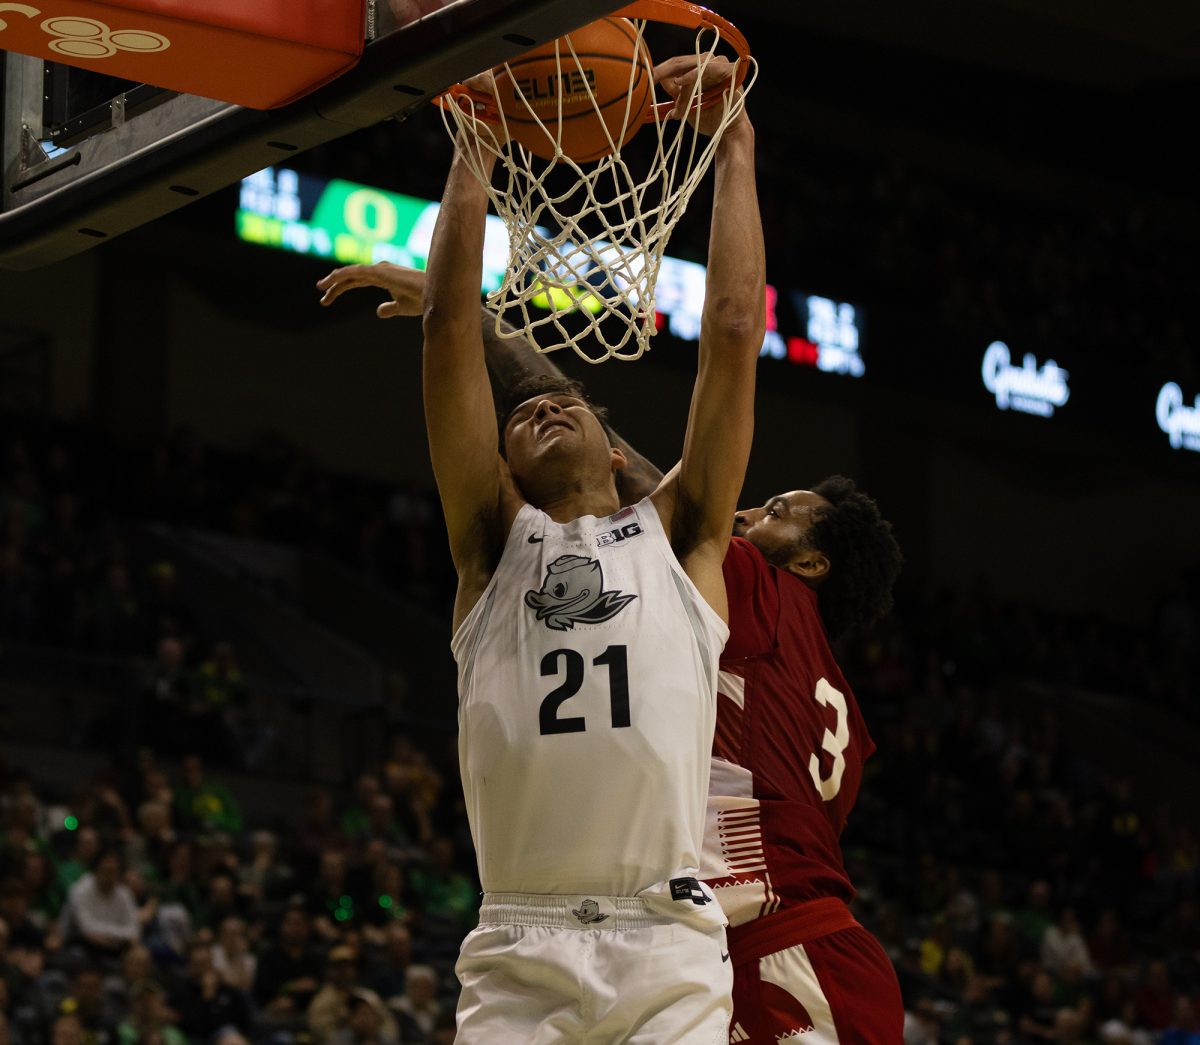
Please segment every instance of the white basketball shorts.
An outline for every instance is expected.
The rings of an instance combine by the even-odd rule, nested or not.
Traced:
[[[456,969],[462,988],[457,1015],[457,1045],[498,1045],[504,1043],[603,1045],[727,1045],[731,1010],[732,972],[723,926],[713,920],[672,918],[669,906],[639,897],[580,897],[518,894],[484,894],[479,926],[464,939]]]

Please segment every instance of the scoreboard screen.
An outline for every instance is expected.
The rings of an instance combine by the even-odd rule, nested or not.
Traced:
[[[439,203],[337,179],[329,180],[284,168],[271,168],[242,180],[236,223],[237,237],[246,242],[323,258],[341,265],[384,261],[424,270]],[[762,358],[856,378],[864,376],[861,309],[827,297],[767,286],[767,331],[761,351]],[[704,300],[706,269],[702,264],[667,256],[662,259],[656,290],[658,328],[683,341],[698,340]],[[501,219],[489,214],[485,228],[482,291],[489,294],[501,287],[509,256],[509,235]],[[586,309],[599,305],[590,297],[593,287],[579,287],[577,292],[553,291],[555,305]],[[549,296],[534,297],[533,305],[550,308]]]

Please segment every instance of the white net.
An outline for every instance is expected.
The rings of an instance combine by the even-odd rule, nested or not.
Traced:
[[[495,79],[489,81],[496,116],[485,118],[469,92],[447,94],[441,108],[448,132],[465,144],[464,151],[509,233],[510,261],[500,288],[488,294],[488,305],[496,314],[499,337],[525,337],[542,353],[569,346],[588,362],[637,359],[647,350],[656,331],[655,288],[667,243],[712,160],[722,133],[741,110],[757,70],[752,58],[739,56],[736,63],[748,63],[740,90],[735,88],[741,69],[722,88],[705,95],[707,112],[720,114],[712,134],[699,133],[693,120],[669,119],[658,105],[652,106],[646,129],[625,143],[644,114],[632,111],[633,85],[641,75],[651,75],[643,39],[646,21],[635,21],[639,62],[630,63],[630,83],[619,128],[605,118],[569,36],[554,46],[559,82],[581,84],[613,151],[595,163],[580,164],[562,151],[562,93],[555,113],[538,112],[507,64],[494,70],[497,77],[504,71],[516,97],[544,138],[537,150],[555,158],[545,160],[510,138],[508,122],[496,96]],[[708,24],[695,32],[693,46],[699,74],[681,100],[691,113],[701,101],[706,69],[721,56],[721,34]],[[491,157],[496,157],[497,178],[488,177]]]

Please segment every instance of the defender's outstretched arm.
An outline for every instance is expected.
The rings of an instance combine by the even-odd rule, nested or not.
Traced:
[[[387,291],[391,298],[377,306],[376,313],[381,319],[421,315],[426,276],[424,272],[386,262],[379,262],[369,265],[349,265],[334,270],[315,284],[324,292],[320,304],[329,306],[348,290],[365,287],[376,287]],[[501,337],[496,331],[496,315],[484,306],[480,311],[481,327],[486,363],[495,385],[501,392],[506,392],[522,380],[532,376],[565,377],[547,354],[536,352],[526,338]],[[619,491],[623,505],[633,504],[655,491],[664,476],[662,470],[629,444],[619,433],[612,431],[614,445],[623,451],[628,463],[620,472]],[[506,330],[515,330],[512,326],[501,320]]]

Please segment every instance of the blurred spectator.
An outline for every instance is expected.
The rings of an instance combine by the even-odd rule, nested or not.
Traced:
[[[455,853],[452,841],[445,837],[436,837],[430,845],[428,866],[414,868],[411,874],[411,890],[414,901],[427,921],[440,920],[460,932],[470,927],[478,911],[478,893],[472,881],[455,867]]]
[[[190,754],[183,757],[181,777],[175,792],[175,807],[181,827],[202,832],[224,831],[231,832],[239,831],[242,826],[242,817],[240,809],[233,795],[227,787],[206,777],[204,761],[199,755]]]
[[[209,1040],[219,1028],[232,1025],[243,1031],[249,1030],[250,1012],[245,995],[222,982],[213,964],[212,948],[208,943],[197,941],[188,946],[184,971],[175,977],[169,988],[168,997],[170,1006],[178,1015],[178,1026],[190,1039]]]
[[[74,1013],[64,1013],[55,1017],[51,1025],[50,1045],[87,1045],[87,1038],[81,1021]]]
[[[195,695],[189,718],[189,728],[197,739],[196,746],[211,760],[226,765],[241,766],[243,762],[246,710],[250,699],[243,673],[236,659],[232,642],[221,641],[214,644],[210,656],[200,666],[195,675]]]
[[[170,560],[158,560],[152,564],[148,572],[150,587],[145,599],[144,607],[153,643],[168,637],[178,639],[185,648],[195,631],[195,619],[193,613],[179,595],[177,567]]]
[[[259,1006],[276,1016],[285,1018],[305,1012],[318,989],[323,968],[319,955],[311,942],[310,917],[302,907],[292,904],[284,912],[280,920],[275,942],[267,945],[259,958],[254,990]]]
[[[411,920],[412,914],[407,904],[403,869],[391,850],[381,847],[382,855],[370,868],[371,879],[369,897],[364,916],[363,932],[371,943],[383,942],[388,927],[398,922],[404,924]]]
[[[108,1045],[116,1040],[118,1017],[103,989],[103,976],[96,967],[85,966],[76,973],[72,982],[70,994],[58,1004],[59,1014],[74,1016],[78,1021],[82,1045]]]
[[[1174,1017],[1170,1025],[1159,1038],[1159,1045],[1200,1045],[1200,1020],[1197,1016],[1195,1002],[1185,995],[1180,995],[1176,1000]]]
[[[58,883],[63,895],[81,878],[93,868],[95,860],[101,849],[101,841],[98,833],[93,827],[83,826],[73,833],[70,855],[59,864],[57,874]]]
[[[335,938],[341,925],[352,920],[360,913],[361,902],[351,884],[348,860],[345,853],[337,850],[321,853],[318,877],[310,889],[308,897],[309,910],[313,917],[313,925],[318,934],[328,939]]]
[[[116,956],[140,937],[139,912],[132,892],[121,880],[123,866],[120,854],[113,849],[99,855],[93,872],[86,874],[71,888],[63,914],[63,936],[66,942],[79,942],[93,955],[100,958]]]
[[[157,748],[169,754],[177,754],[188,747],[189,738],[186,731],[186,712],[193,698],[194,680],[192,673],[185,664],[185,648],[181,638],[166,634],[158,640],[154,661],[147,672],[142,685],[142,716],[146,740],[152,739]]]
[[[250,949],[245,922],[240,917],[228,917],[221,922],[212,953],[213,966],[222,982],[231,988],[248,994],[253,992],[255,977],[257,969],[257,959]]]
[[[354,802],[343,814],[340,821],[340,828],[345,837],[353,842],[360,842],[369,833],[371,812],[374,800],[380,794],[380,785],[378,777],[373,774],[361,774],[355,781]]]
[[[404,994],[389,1001],[391,1009],[398,1015],[402,1041],[423,1041],[432,1038],[436,1024],[441,1014],[441,1006],[437,998],[438,977],[432,966],[418,964],[410,966],[406,973]]]
[[[1162,1030],[1169,1026],[1176,1012],[1176,993],[1171,982],[1168,967],[1165,961],[1156,960],[1149,963],[1143,983],[1135,994],[1134,1000],[1139,1024],[1153,1030]]]
[[[389,1003],[405,992],[407,971],[412,964],[412,934],[407,925],[395,921],[384,928],[384,943],[382,953],[373,965],[367,985]]]
[[[260,829],[252,833],[250,840],[251,846],[250,859],[238,868],[239,892],[253,902],[268,904],[283,897],[290,891],[294,878],[292,869],[278,862],[278,838],[273,832]]]
[[[25,854],[23,880],[26,892],[30,899],[30,915],[43,928],[56,920],[65,901],[65,892],[49,859],[42,851],[34,850]]]
[[[1068,966],[1074,965],[1085,975],[1093,974],[1094,969],[1087,945],[1083,938],[1075,912],[1072,908],[1064,908],[1057,923],[1048,927],[1043,934],[1041,944],[1041,963],[1053,975],[1061,977]]]
[[[198,925],[206,929],[215,932],[222,923],[231,918],[236,919],[240,917],[239,899],[234,879],[230,873],[222,868],[212,872],[208,879],[208,890],[196,919]]]
[[[295,852],[293,861],[299,874],[316,873],[322,854],[328,851],[342,851],[348,842],[334,820],[334,802],[328,791],[320,788],[312,788],[306,795],[303,821],[297,834]]]
[[[189,1045],[187,1038],[175,1023],[175,1018],[166,1005],[165,991],[155,982],[142,982],[133,994],[128,1018],[118,1026],[118,1045]]]
[[[387,1012],[378,995],[358,983],[358,955],[354,949],[344,944],[332,948],[327,957],[325,980],[310,1004],[307,1013],[307,1024],[316,1045],[324,1045],[337,1040],[337,1033],[349,1027],[352,1002],[368,1001],[377,1015],[382,1014],[380,1033],[389,1041],[395,1041],[398,1036],[394,1019]]]
[[[112,561],[107,566],[102,583],[94,587],[84,605],[84,620],[80,625],[90,636],[89,647],[105,653],[131,655],[141,651],[145,630],[144,620],[138,600],[133,590],[127,566],[123,561]]]
[[[395,1045],[400,1039],[393,1019],[378,997],[368,990],[356,988],[351,993],[347,1023],[332,1033],[328,1040],[337,1045]],[[405,1038],[405,1043],[418,1040]]]
[[[150,949],[140,944],[133,944],[127,950],[122,958],[119,974],[110,977],[105,987],[106,993],[114,1010],[121,1012],[127,1012],[131,1009],[133,1000],[144,986],[157,983],[157,972]]]
[[[1025,1035],[1036,1040],[1054,1040],[1058,1032],[1057,1027],[1059,1008],[1055,998],[1055,981],[1049,973],[1037,971],[1029,984],[1028,995],[1024,1002],[1018,1024],[1020,1031]]]
[[[1044,934],[1054,921],[1051,911],[1051,888],[1048,882],[1038,879],[1030,885],[1026,904],[1016,914],[1017,929],[1032,948],[1040,948]]]
[[[1101,912],[1094,929],[1088,940],[1088,951],[1096,967],[1103,971],[1127,966],[1132,958],[1132,944],[1120,921],[1119,916],[1114,908],[1108,906]]]

